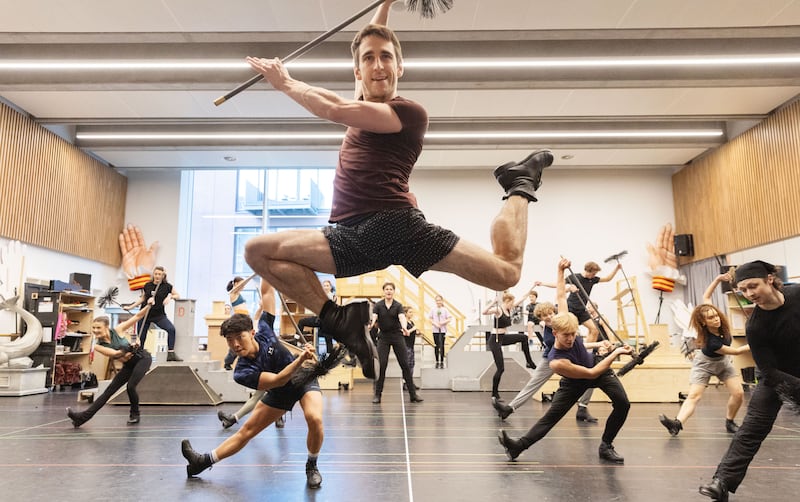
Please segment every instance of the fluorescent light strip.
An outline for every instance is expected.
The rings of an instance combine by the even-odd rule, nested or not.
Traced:
[[[585,131],[519,132],[480,132],[426,133],[425,139],[555,139],[562,138],[569,139],[592,138],[596,139],[625,138],[686,138],[721,137],[724,133],[720,130],[657,130],[647,131],[635,130],[629,131],[622,130],[618,131]],[[233,133],[229,134],[209,133],[191,133],[185,134],[161,133],[77,133],[77,140],[94,140],[98,141],[119,140],[278,140],[325,140],[340,139],[344,138],[344,133],[329,133],[323,134],[301,133]]]
[[[649,67],[714,66],[735,66],[800,65],[800,54],[737,56],[721,56],[626,58],[601,58],[464,60],[453,59],[439,60],[405,60],[404,67],[411,69],[515,69],[538,68],[594,68]],[[0,71],[19,71],[82,70],[94,71],[117,70],[240,70],[249,69],[249,65],[241,61],[134,61],[119,62],[69,60],[53,61],[8,60],[0,62]],[[338,60],[336,61],[298,61],[287,63],[286,67],[294,69],[352,69],[352,61]]]

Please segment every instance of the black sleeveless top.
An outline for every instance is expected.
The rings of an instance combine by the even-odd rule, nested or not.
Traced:
[[[510,316],[504,312],[499,316],[495,316],[494,325],[495,328],[501,329],[509,327],[512,324]]]

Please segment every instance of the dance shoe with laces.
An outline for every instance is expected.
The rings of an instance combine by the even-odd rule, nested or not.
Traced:
[[[535,191],[541,186],[541,177],[543,169],[550,166],[555,158],[549,150],[540,150],[531,154],[520,162],[510,162],[498,167],[494,171],[494,176],[506,192],[505,199],[513,195],[523,196],[531,202],[537,202]]]
[[[588,412],[588,408],[583,406],[579,406],[576,415],[576,420],[580,422],[593,423],[597,423],[598,419],[594,417]]]
[[[219,410],[217,415],[222,424],[224,429],[230,428],[233,425],[237,423],[237,419],[235,415],[226,413],[222,410]]]
[[[181,443],[181,451],[184,458],[188,461],[188,465],[186,467],[187,476],[192,477],[212,466],[211,458],[209,454],[201,454],[196,452],[192,447],[189,440],[184,439]]]
[[[337,305],[329,299],[323,307],[319,315],[321,325],[320,329],[327,333],[347,347],[349,351],[355,355],[361,364],[364,376],[369,379],[375,379],[379,371],[379,363],[376,348],[367,328],[370,318],[370,308],[368,302],[356,302],[341,306]]]
[[[311,460],[307,460],[306,466],[307,486],[311,488],[315,489],[320,487],[322,483],[322,478],[317,466],[316,462],[312,462]]]
[[[497,412],[500,419],[504,420],[514,412],[514,409],[510,406],[495,398],[492,398],[492,405]]]
[[[615,450],[612,444],[608,443],[602,442],[598,450],[600,459],[616,463],[624,463],[624,457],[618,454]]]
[[[682,429],[682,423],[677,419],[670,419],[664,415],[659,415],[659,420],[664,427],[668,430],[671,436],[677,436]]]
[[[505,431],[501,429],[498,434],[498,439],[500,443],[504,448],[507,456],[510,461],[514,461],[525,449],[525,448],[520,440],[510,438]]]
[[[87,421],[82,414],[74,411],[68,407],[66,409],[68,418],[72,421],[72,423],[75,428],[79,428],[81,425]]]
[[[710,483],[699,487],[699,493],[712,499],[718,502],[728,502],[729,498],[726,482],[715,477]]]

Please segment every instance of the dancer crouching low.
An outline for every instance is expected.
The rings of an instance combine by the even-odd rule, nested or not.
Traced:
[[[314,350],[312,344],[306,344],[301,354],[296,359],[276,336],[271,327],[275,314],[262,312],[258,325],[258,333],[254,332],[252,321],[248,315],[235,314],[221,325],[221,334],[239,357],[234,373],[234,381],[253,389],[267,391],[251,415],[238,431],[210,452],[202,454],[195,451],[187,438],[182,441],[181,450],[188,463],[186,470],[189,477],[197,475],[217,462],[238,452],[254,437],[271,424],[277,421],[299,401],[308,426],[307,442],[308,458],[306,465],[307,486],[311,488],[321,487],[322,478],[317,467],[317,458],[323,442],[324,432],[322,416],[323,404],[322,395],[316,379],[301,387],[290,382],[291,375],[307,360],[314,358]]]
[[[525,450],[544,437],[566,414],[588,388],[597,387],[609,396],[612,402],[613,410],[607,421],[599,450],[600,459],[623,464],[624,458],[615,451],[612,443],[625,421],[631,404],[621,383],[610,367],[614,359],[621,354],[630,354],[633,350],[628,346],[617,347],[607,356],[595,364],[594,358],[577,335],[578,321],[575,315],[560,309],[560,313],[552,320],[552,327],[555,338],[553,349],[549,355],[550,369],[563,377],[549,409],[527,433],[518,439],[512,439],[501,428],[498,438],[509,459],[513,461]],[[559,299],[564,295],[564,270],[570,266],[570,262],[563,258],[558,265],[557,291]],[[613,345],[606,341],[600,343],[605,349],[611,349]]]

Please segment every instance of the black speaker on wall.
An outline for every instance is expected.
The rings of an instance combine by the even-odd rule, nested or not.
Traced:
[[[674,236],[674,244],[675,252],[677,256],[694,256],[693,234],[678,234]]]

